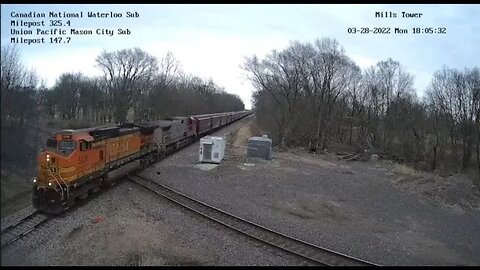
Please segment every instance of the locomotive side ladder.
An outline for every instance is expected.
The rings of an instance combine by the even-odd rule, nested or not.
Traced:
[[[66,193],[67,197],[65,198],[69,199],[69,186],[63,178],[58,174],[58,179],[56,176],[52,171],[51,168],[48,167],[47,169],[51,176],[55,181],[57,183],[61,190],[61,198],[63,201],[64,197],[64,190],[61,184],[58,180],[59,177],[61,181],[65,185]]]

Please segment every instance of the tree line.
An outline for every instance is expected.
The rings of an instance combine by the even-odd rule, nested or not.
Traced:
[[[1,48],[1,129],[2,135],[1,146],[2,164],[16,164],[20,169],[29,164],[33,171],[36,154],[44,142],[38,139],[42,129],[40,120],[59,121],[73,119],[76,125],[63,128],[75,128],[107,123],[142,122],[161,119],[174,116],[244,110],[244,104],[237,95],[227,93],[224,89],[211,80],[206,80],[182,71],[181,64],[169,51],[163,58],[159,59],[138,48],[125,49],[111,52],[105,51],[99,54],[94,63],[103,74],[92,78],[81,73],[62,73],[52,87],[46,87],[34,70],[27,69],[23,63],[18,48],[8,45]]]
[[[480,70],[477,66],[471,69],[460,70],[444,67],[433,74],[433,78],[423,97],[418,97],[413,87],[414,77],[399,62],[389,58],[363,70],[346,54],[344,48],[333,38],[323,38],[310,42],[293,41],[287,48],[279,51],[274,50],[263,58],[254,55],[246,58],[243,67],[256,90],[253,99],[258,120],[270,133],[280,147],[302,146],[309,147],[312,151],[327,149],[333,142],[351,146],[355,151],[376,153],[401,161],[413,163],[418,169],[433,170],[439,167],[466,170],[476,164],[480,173]]]
[[[244,104],[238,96],[227,92],[211,80],[205,80],[193,75],[184,73],[181,69],[181,65],[170,52],[163,58],[159,60],[155,57],[137,48],[109,52],[104,51],[95,60],[98,68],[103,72],[103,76],[91,78],[85,76],[80,73],[66,73],[61,75],[53,87],[40,93],[46,114],[51,118],[58,117],[64,119],[80,119],[89,121],[106,123],[114,121],[122,123],[128,121],[148,121],[178,115],[185,115],[244,110]]]
[[[34,130],[39,118],[39,110],[37,97],[38,89],[42,87],[40,80],[35,71],[27,68],[23,65],[19,52],[15,47],[9,46],[2,46],[1,53],[1,79],[0,83],[1,89],[1,153],[2,171],[6,164],[15,164],[20,168],[24,167],[32,168],[35,161],[37,151],[36,147],[36,133]]]

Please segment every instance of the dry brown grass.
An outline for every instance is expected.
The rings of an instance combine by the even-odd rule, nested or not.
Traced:
[[[420,172],[412,168],[405,165],[400,164],[396,164],[394,168],[392,170],[393,173],[400,176],[415,177],[420,175]]]
[[[264,131],[257,125],[254,119],[250,119],[247,124],[243,126],[235,132],[232,135],[230,139],[231,149],[231,154],[239,156],[245,156],[247,151],[246,149],[249,138],[253,136],[262,136]]]

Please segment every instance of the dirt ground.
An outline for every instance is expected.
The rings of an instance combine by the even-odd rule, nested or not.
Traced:
[[[385,172],[385,176],[396,186],[413,194],[420,194],[422,197],[430,202],[439,206],[451,208],[460,213],[474,209],[480,209],[480,193],[478,188],[468,176],[461,174],[456,174],[447,177],[432,173],[418,171],[410,167],[387,160],[383,160],[376,162],[355,162],[355,168],[359,169],[363,169],[362,165],[370,166],[373,165],[376,170]],[[332,154],[324,154],[318,155],[310,153],[304,149],[299,148],[280,153],[278,157],[288,160],[299,161],[321,167],[336,168],[346,169],[343,173],[350,174],[354,173],[349,170],[351,162],[343,162],[339,161],[339,156]],[[261,135],[263,131],[254,121],[250,121],[247,125],[243,126],[234,133],[230,138],[232,145],[229,150],[232,156],[239,157],[246,157],[246,145],[249,137]],[[289,170],[287,167],[280,170]],[[336,152],[331,150],[332,153]]]
[[[376,184],[385,184],[394,187],[394,190],[406,195],[403,199],[426,205],[446,214],[444,221],[441,216],[430,221],[424,221],[430,228],[439,232],[449,226],[448,220],[454,228],[470,227],[471,231],[462,231],[462,238],[457,239],[451,238],[460,247],[469,247],[471,260],[459,254],[446,243],[435,237],[426,237],[422,230],[429,231],[421,225],[419,220],[412,220],[412,226],[395,237],[398,240],[403,239],[410,252],[430,261],[426,264],[450,264],[459,265],[470,264],[479,265],[480,253],[478,242],[480,236],[474,232],[478,227],[480,219],[480,193],[478,188],[469,177],[459,174],[444,177],[437,174],[417,171],[412,168],[386,160],[362,162],[362,161],[349,162],[341,161],[335,154],[316,154],[310,153],[303,148],[275,154],[275,158],[271,161],[267,161],[244,159],[245,163],[238,166],[241,170],[258,170],[258,171],[275,169],[283,173],[296,176],[301,181],[301,175],[308,176],[318,175],[318,169],[353,176],[361,176],[359,180],[375,179]],[[272,208],[284,212],[302,219],[311,219],[320,216],[333,220],[339,225],[343,223],[364,223],[364,218],[352,207],[345,203],[348,199],[333,198],[329,200],[321,199],[310,195],[307,201],[301,203],[286,200],[272,204]],[[254,122],[239,129],[232,137],[232,141],[244,143],[253,134],[260,132]],[[388,229],[373,223],[368,225],[374,233],[387,233]],[[455,220],[456,215],[467,219],[466,223],[456,227],[456,222],[462,222],[462,219]],[[460,239],[469,239],[471,235],[474,240],[469,243],[462,243]],[[400,215],[394,221],[403,222]],[[324,178],[329,175],[319,174]],[[415,215],[414,210],[410,213]],[[412,218],[407,215],[408,220]]]
[[[227,155],[228,155],[232,158],[242,158],[246,156],[247,150],[246,145],[247,147],[248,139],[254,136],[258,136],[263,134],[263,130],[253,121],[249,121],[248,124],[241,127],[232,134],[228,139],[229,143],[227,151]]]
[[[28,206],[31,202],[30,192],[30,188],[24,178],[23,174],[16,173],[15,171],[6,170],[2,169],[1,174],[2,181],[1,188],[1,209],[0,213],[2,218],[14,213]]]
[[[480,265],[480,236],[478,232],[480,221],[480,194],[471,181],[460,175],[446,177],[418,172],[390,161],[367,162],[355,161],[351,162],[339,161],[335,154],[315,155],[300,149],[284,152],[274,151],[271,161],[246,158],[246,142],[250,136],[262,136],[262,130],[255,125],[252,117],[217,132],[216,136],[226,136],[229,142],[225,160],[218,164],[199,164],[198,159],[198,142],[181,150],[140,173],[214,206],[261,225],[324,247],[383,265]],[[2,265],[280,265],[299,265],[298,259],[258,243],[195,215],[129,182],[125,181],[104,192],[84,205],[52,220],[14,244],[2,250]],[[100,222],[93,222],[98,215]]]

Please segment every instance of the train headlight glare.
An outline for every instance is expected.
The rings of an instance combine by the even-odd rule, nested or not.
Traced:
[[[50,155],[47,154],[46,156],[46,160],[47,162],[50,161]]]
[[[34,184],[35,183],[37,182],[37,178],[35,176],[33,179]]]
[[[51,186],[52,184],[50,181],[48,185]]]

